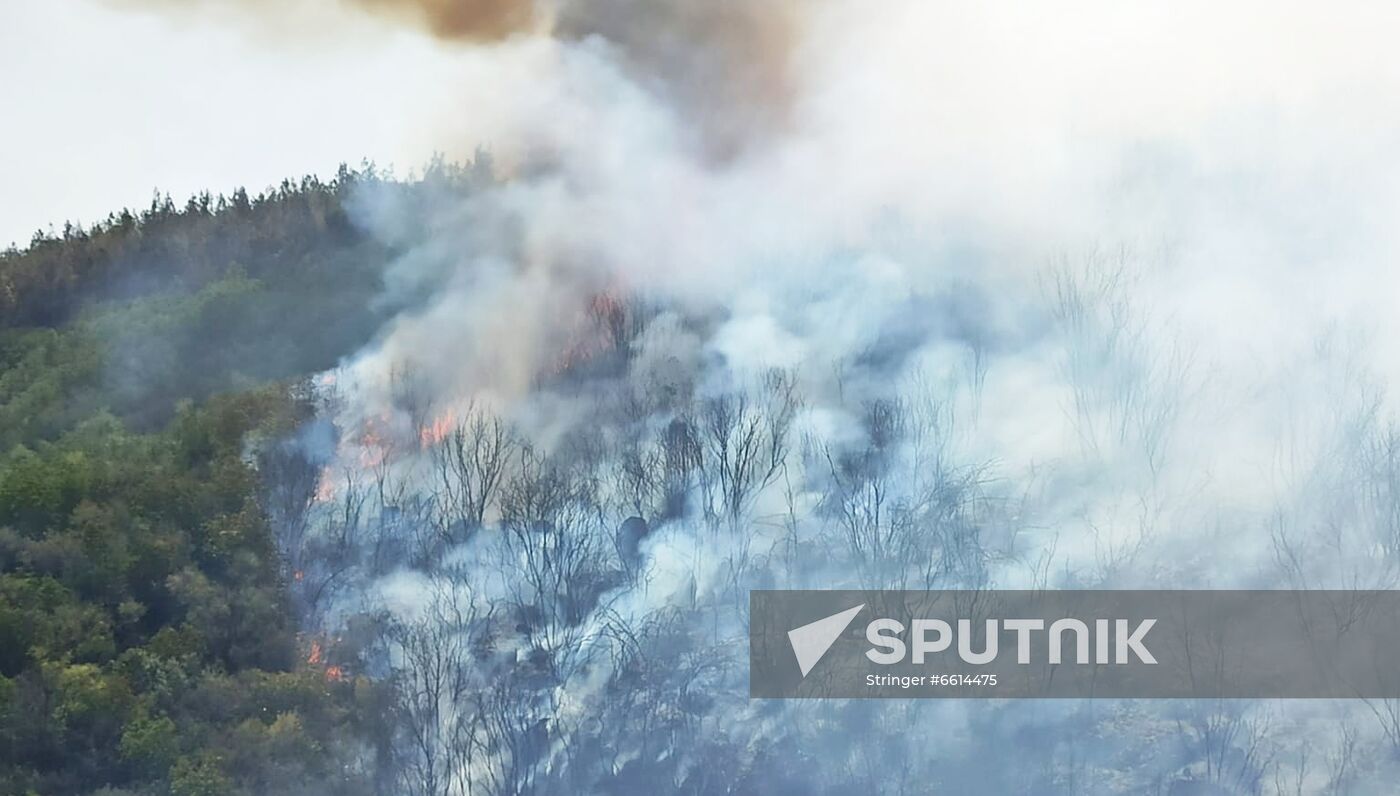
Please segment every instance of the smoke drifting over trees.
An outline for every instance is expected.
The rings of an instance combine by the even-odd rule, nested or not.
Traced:
[[[1392,508],[1384,467],[1359,466],[1393,434],[1383,340],[1367,333],[1391,326],[1363,294],[1388,281],[1376,258],[1393,251],[1388,232],[1339,208],[1397,198],[1365,176],[1326,186],[1292,165],[1298,151],[1311,152],[1323,174],[1351,173],[1335,127],[1291,115],[1282,134],[1261,139],[1266,117],[1239,116],[1239,96],[1264,97],[1304,63],[1320,71],[1279,97],[1304,109],[1322,102],[1322,86],[1366,80],[1332,57],[1333,29],[1324,24],[1318,49],[1266,72],[1226,71],[1222,86],[1180,96],[1125,50],[1167,41],[1128,21],[1111,49],[1129,74],[1087,77],[1041,37],[1015,52],[1003,18],[992,34],[943,6],[897,5],[873,20],[844,4],[814,4],[757,60],[710,46],[688,3],[613,17],[607,4],[563,4],[541,42],[526,32],[488,51],[483,72],[532,90],[480,106],[507,180],[431,210],[428,240],[391,267],[391,291],[407,285],[426,298],[327,378],[324,419],[337,443],[314,450],[328,483],[373,483],[368,504],[357,490],[325,492],[313,515],[366,517],[365,544],[337,549],[311,583],[330,579],[335,597],[309,618],[330,633],[370,611],[401,630],[374,665],[406,702],[400,785],[411,792],[904,792],[1264,792],[1281,781],[1315,793],[1353,781],[1359,708],[1248,704],[767,705],[744,698],[745,605],[749,588],[1224,587],[1393,583],[1387,515],[1297,497],[1364,490]],[[696,48],[665,49],[687,78],[699,75],[686,53],[728,59],[718,73],[781,62],[784,126],[751,126],[721,77],[687,85],[651,58],[674,24],[697,33]],[[1284,283],[1325,261],[1337,267],[1316,310]],[[1379,725],[1368,721],[1371,777],[1391,767]],[[695,119],[725,131],[727,158],[695,142]],[[1286,59],[1257,31],[1237,43],[1250,57]],[[1324,767],[1301,761],[1318,737],[1339,750]],[[389,201],[365,218],[388,231],[401,212]],[[1323,191],[1337,204],[1290,204],[1300,191]],[[706,10],[755,32],[723,3]],[[1189,37],[1189,13],[1163,24]],[[425,646],[459,654],[422,661]],[[985,76],[959,77],[991,57]],[[426,674],[457,690],[423,687]]]
[[[1384,11],[1228,10],[1188,3],[1160,17],[1090,4],[1052,10],[856,3],[364,2],[361,9],[416,23],[461,47],[477,79],[461,89],[478,160],[412,184],[366,180],[344,202],[357,241],[382,253],[381,283],[355,309],[372,334],[345,335],[338,365],[316,358],[299,395],[305,423],[247,439],[244,464],[259,471],[256,507],[280,553],[281,574],[314,670],[328,683],[376,689],[379,708],[343,752],[380,792],[413,794],[891,792],[1142,793],[1319,793],[1382,789],[1397,774],[1395,704],[854,702],[776,703],[747,700],[746,597],[752,588],[1070,588],[1393,587],[1400,569],[1395,410],[1397,162],[1390,151],[1400,114]]]

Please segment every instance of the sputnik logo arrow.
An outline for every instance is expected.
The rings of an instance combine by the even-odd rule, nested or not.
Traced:
[[[801,673],[804,678],[826,653],[858,613],[864,608],[864,603],[841,612],[804,625],[789,631],[788,636],[798,662]]]

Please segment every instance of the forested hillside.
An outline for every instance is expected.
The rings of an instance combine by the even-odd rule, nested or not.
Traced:
[[[363,678],[337,677],[311,662],[293,616],[250,453],[257,441],[288,432],[308,411],[298,381],[366,342],[388,308],[371,302],[393,250],[357,229],[353,198],[367,185],[404,194],[450,189],[461,174],[437,164],[420,181],[392,182],[373,171],[344,169],[329,183],[311,177],[258,195],[195,196],[182,206],[158,196],[144,212],[121,211],[91,228],[36,235],[28,248],[0,253],[0,794],[166,794],[371,793],[375,777],[357,761],[374,759],[378,688]]]

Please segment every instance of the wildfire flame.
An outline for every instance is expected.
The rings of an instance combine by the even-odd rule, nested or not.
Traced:
[[[621,345],[625,340],[624,326],[627,315],[626,305],[616,289],[607,289],[592,295],[580,313],[577,324],[581,334],[556,359],[551,372],[558,375],[598,355]]]
[[[336,494],[336,485],[333,468],[329,465],[322,469],[312,501],[319,504],[328,502],[334,499]]]
[[[392,421],[392,416],[387,413],[368,420],[361,431],[358,439],[360,466],[367,469],[377,467],[387,459],[390,450],[392,437],[389,431]]]
[[[327,682],[344,682],[350,678],[344,666],[327,663],[325,647],[320,639],[313,639],[310,644],[310,648],[306,663],[312,667],[321,667],[323,676]]]
[[[419,438],[420,446],[425,449],[433,446],[443,441],[451,432],[457,423],[456,412],[449,410],[442,415],[433,419],[430,423],[419,430]]]

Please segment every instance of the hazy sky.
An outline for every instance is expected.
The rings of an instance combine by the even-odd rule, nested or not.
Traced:
[[[248,35],[247,20],[150,12],[89,0],[4,0],[0,7],[0,246],[27,242],[35,229],[72,219],[88,223],[123,205],[146,205],[156,187],[180,198],[198,190],[228,191],[242,184],[253,190],[308,171],[331,173],[339,162],[370,158],[408,170],[448,143],[435,135],[433,120],[451,112],[450,81],[435,80],[454,67],[458,55],[416,33],[347,18],[332,36],[295,27],[295,20],[279,20],[288,36]]]

